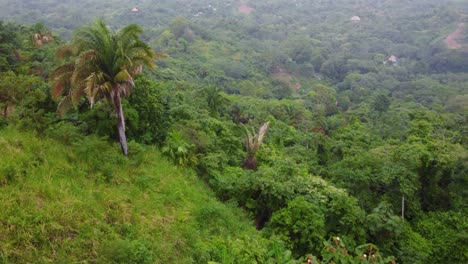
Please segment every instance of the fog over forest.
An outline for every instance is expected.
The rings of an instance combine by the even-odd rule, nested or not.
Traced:
[[[468,0],[72,0],[0,0],[0,219],[0,263],[335,263],[365,264],[468,263]]]

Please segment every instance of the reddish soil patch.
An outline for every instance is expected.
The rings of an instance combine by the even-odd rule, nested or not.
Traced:
[[[464,27],[465,27],[464,23],[459,23],[457,29],[446,37],[444,41],[446,45],[447,48],[452,49],[460,49],[462,46],[462,44],[458,42],[458,41],[462,39],[464,35]]]
[[[285,68],[280,65],[277,65],[273,67],[272,72],[272,76],[273,78],[281,81],[287,83],[289,87],[295,91],[299,91],[302,87],[303,86],[299,83],[301,82],[294,82],[293,77],[290,73],[287,72]]]
[[[276,79],[279,79],[289,81],[292,79],[292,76],[288,73],[284,67],[280,65],[277,65],[272,68],[272,77]]]
[[[248,4],[244,2],[246,1],[240,1],[239,12],[243,14],[249,15],[254,9],[248,5]]]

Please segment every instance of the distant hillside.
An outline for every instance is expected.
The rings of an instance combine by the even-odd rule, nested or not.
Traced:
[[[461,48],[467,49],[465,41],[468,37],[466,31],[467,31],[464,23],[459,23],[454,31],[447,36],[444,40],[445,43],[447,48],[452,49],[463,49]]]

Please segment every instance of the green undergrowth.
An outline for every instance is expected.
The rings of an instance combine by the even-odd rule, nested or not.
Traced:
[[[129,158],[123,158],[117,145],[96,136],[82,136],[65,125],[58,125],[46,132],[48,138],[28,132],[21,132],[9,127],[0,129],[0,263],[206,263],[210,261],[237,263],[254,263],[268,258],[267,241],[255,230],[241,211],[233,206],[226,205],[217,201],[211,191],[196,176],[193,171],[176,168],[162,157],[156,149],[131,143]]]

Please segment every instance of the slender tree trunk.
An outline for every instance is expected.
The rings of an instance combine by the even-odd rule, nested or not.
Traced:
[[[257,162],[255,158],[255,155],[249,155],[244,162],[243,167],[246,170],[256,170],[258,166]]]
[[[116,115],[117,113],[118,126],[119,140],[121,147],[123,155],[126,156],[128,155],[128,150],[125,131],[125,121],[121,100],[120,94],[117,92],[113,99],[113,103],[115,107]]]
[[[7,118],[8,112],[8,105],[6,105],[3,110],[3,114],[4,118]]]

